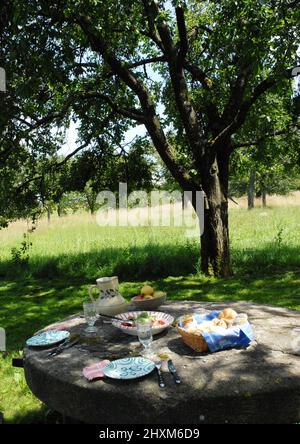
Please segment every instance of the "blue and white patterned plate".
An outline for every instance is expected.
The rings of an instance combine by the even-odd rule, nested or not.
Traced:
[[[103,370],[104,375],[111,378],[124,380],[133,379],[145,376],[153,371],[156,365],[151,360],[140,357],[134,357],[132,358],[128,358],[116,360],[107,365]]]
[[[67,339],[70,335],[71,334],[67,331],[61,330],[63,331],[48,330],[50,331],[43,332],[35,335],[26,341],[26,345],[32,347],[45,347],[47,346],[54,345]]]

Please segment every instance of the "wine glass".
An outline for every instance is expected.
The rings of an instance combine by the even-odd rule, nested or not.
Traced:
[[[136,324],[138,337],[140,342],[143,346],[144,348],[141,354],[146,357],[146,356],[150,356],[154,353],[151,346],[153,340],[152,329],[152,320],[150,319],[144,319],[142,320],[138,320]]]
[[[83,305],[84,316],[88,325],[84,332],[91,335],[96,333],[97,329],[94,325],[97,319],[96,303],[92,302],[84,302]]]

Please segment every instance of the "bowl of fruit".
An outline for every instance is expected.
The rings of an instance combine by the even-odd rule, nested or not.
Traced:
[[[131,301],[135,307],[139,310],[153,310],[157,308],[165,302],[167,297],[166,293],[162,291],[155,291],[155,289],[149,285],[144,285],[141,290],[139,295],[132,298]]]

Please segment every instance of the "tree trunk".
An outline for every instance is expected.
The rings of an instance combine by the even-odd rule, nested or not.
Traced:
[[[93,216],[95,212],[96,200],[94,197],[95,196],[89,195],[91,194],[86,193],[86,198],[87,202],[90,212],[91,215]]]
[[[255,170],[251,170],[250,172],[248,190],[248,210],[250,210],[254,208],[254,204],[255,188]]]
[[[62,213],[61,211],[61,207],[59,203],[58,202],[57,209],[57,213],[58,217],[61,217]]]
[[[47,206],[47,217],[48,223],[50,223],[51,215],[51,210],[50,206]]]
[[[206,200],[204,214],[204,231],[201,237],[201,268],[202,272],[208,275],[219,276],[223,277],[232,275],[232,270],[230,261],[229,240],[228,213],[228,177],[229,155],[220,156],[211,160],[202,173],[202,186],[206,196]]]
[[[263,186],[261,190],[262,200],[262,207],[265,208],[267,207],[267,200],[266,202],[267,195],[266,190]]]

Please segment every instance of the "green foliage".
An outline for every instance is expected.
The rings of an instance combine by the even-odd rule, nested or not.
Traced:
[[[19,248],[15,247],[14,246],[11,250],[11,254],[13,263],[17,266],[21,266],[28,265],[29,259],[29,251],[31,246],[32,248],[32,242],[29,241],[28,233],[24,233],[24,238]]]
[[[22,268],[12,262],[10,251],[18,243],[24,229],[20,222],[0,232],[1,251],[0,256],[0,326],[6,328],[8,343],[8,355],[0,355],[0,410],[4,412],[5,418],[9,423],[30,423],[45,422],[46,408],[32,394],[26,386],[23,371],[11,367],[11,357],[18,355],[26,338],[36,331],[49,324],[81,310],[83,300],[88,297],[88,287],[98,276],[120,274],[121,292],[128,300],[137,293],[145,281],[167,292],[169,300],[193,300],[201,302],[235,301],[242,300],[300,309],[299,289],[300,279],[300,261],[299,257],[300,239],[299,222],[300,212],[299,207],[283,207],[260,211],[232,210],[231,215],[231,226],[234,263],[239,273],[229,279],[208,278],[196,273],[199,246],[197,241],[184,239],[181,229],[151,230],[146,228],[101,230],[89,216],[76,215],[55,220],[50,227],[41,221],[32,236],[32,245],[28,268]]]
[[[265,95],[264,100],[259,100],[249,114],[242,130],[233,140],[237,145],[241,144],[241,149],[233,154],[231,161],[230,193],[239,196],[247,193],[250,172],[254,170],[256,177],[256,192],[260,194],[263,189],[268,194],[285,194],[298,188],[298,182],[300,173],[298,160],[299,156],[299,133],[294,126],[296,113],[294,104],[297,96],[292,100],[293,91],[291,86],[283,85],[278,93],[270,92]]]
[[[26,232],[24,233],[23,234],[23,239],[20,246],[18,247],[12,247],[11,249],[11,253],[12,261],[15,267],[20,267],[22,268],[28,266],[30,255],[30,251],[33,244],[32,245],[31,237],[36,228],[35,221],[33,221],[31,228],[28,227]]]
[[[114,108],[141,113],[140,102],[134,88],[129,88],[121,75],[112,73],[112,68],[97,46],[83,28],[80,19],[87,18],[91,21],[94,40],[100,38],[107,46],[107,52],[125,67],[134,65],[131,72],[147,91],[165,132],[172,128],[174,156],[191,174],[192,178],[200,182],[199,173],[181,114],[174,96],[175,91],[168,64],[159,62],[152,63],[151,68],[137,64],[140,60],[162,55],[161,49],[152,39],[151,34],[158,35],[159,26],[168,26],[175,45],[179,47],[179,34],[173,7],[184,8],[188,42],[187,62],[199,68],[204,74],[203,84],[193,76],[189,70],[185,72],[189,95],[195,107],[199,125],[199,137],[209,141],[216,129],[208,120],[214,106],[225,127],[234,116],[226,111],[229,99],[242,74],[246,72],[245,85],[241,92],[246,101],[259,82],[271,74],[280,77],[286,68],[294,65],[299,44],[299,10],[282,1],[264,2],[257,0],[228,0],[220,2],[200,2],[196,0],[181,2],[153,2],[161,10],[151,26],[142,2],[127,0],[102,1],[86,0],[60,2],[9,0],[2,6],[0,41],[0,63],[7,71],[8,93],[0,96],[0,194],[1,224],[10,219],[27,216],[40,205],[40,190],[44,191],[45,202],[57,202],[68,188],[67,181],[57,178],[56,171],[69,179],[69,173],[60,171],[58,152],[63,142],[66,128],[74,121],[78,126],[78,144],[83,146],[75,170],[77,183],[72,185],[72,191],[84,188],[87,181],[92,180],[94,190],[99,187],[98,179],[113,170],[112,165],[126,175],[128,158],[116,159],[116,148],[120,146],[128,128],[138,123],[122,112],[116,112]],[[145,157],[131,153],[132,181],[138,186],[145,166]],[[255,126],[252,121],[249,131],[238,128],[234,139],[243,135],[251,136]],[[265,107],[265,121],[270,114],[274,121],[282,120],[280,115]],[[278,80],[277,88],[284,88],[287,82]],[[108,174],[107,182],[115,181],[116,175]],[[149,186],[148,175],[141,185]]]

